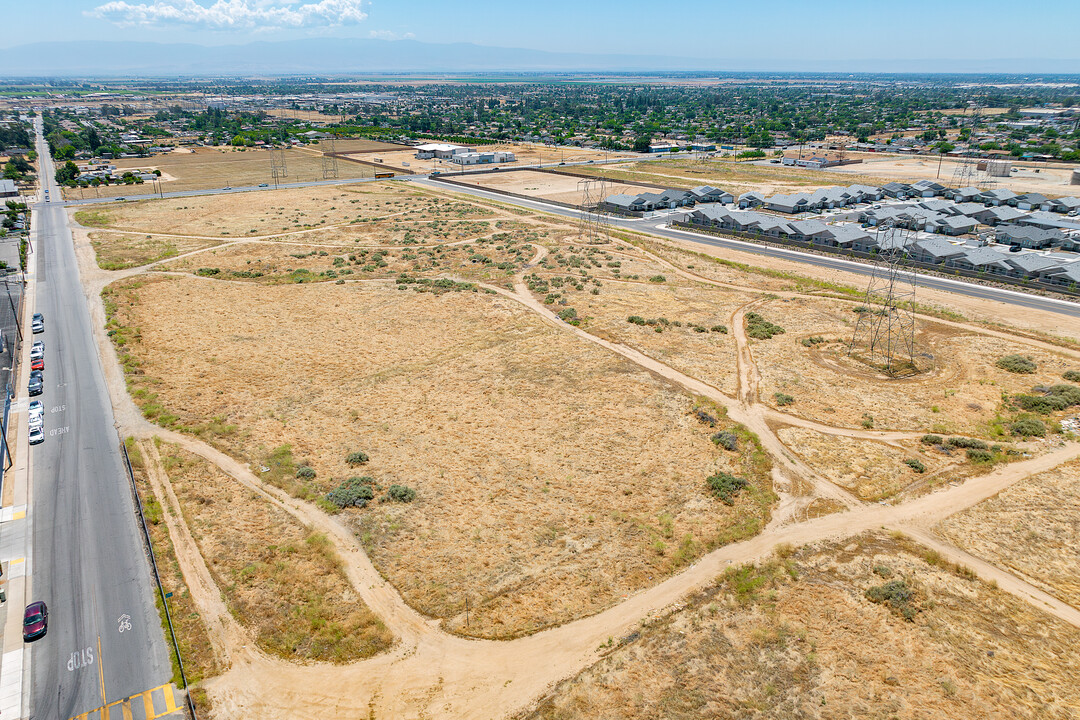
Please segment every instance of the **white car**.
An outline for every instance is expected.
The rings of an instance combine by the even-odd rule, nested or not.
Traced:
[[[41,401],[36,400],[30,402],[28,408],[28,415],[31,417],[35,416],[43,417],[44,413],[43,405]]]
[[[32,432],[35,428],[43,428],[43,415],[39,414],[40,415],[30,415],[28,419],[28,426]]]
[[[35,341],[32,346],[30,352],[30,359],[33,360],[43,358],[45,349],[43,341]]]
[[[43,425],[38,425],[40,426],[30,428],[29,437],[29,444],[33,445],[42,443],[45,437],[44,434]]]

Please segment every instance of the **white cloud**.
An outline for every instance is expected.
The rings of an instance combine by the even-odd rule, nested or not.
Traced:
[[[108,21],[121,27],[142,26],[186,26],[213,30],[330,27],[361,23],[368,17],[363,8],[365,0],[322,0],[301,4],[295,0],[216,0],[211,6],[202,5],[192,0],[158,0],[148,3],[129,3],[124,0],[112,0],[84,14]]]

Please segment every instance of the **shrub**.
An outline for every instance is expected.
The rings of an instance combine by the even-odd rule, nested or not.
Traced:
[[[996,362],[997,367],[1012,373],[1023,374],[1033,374],[1037,368],[1037,365],[1031,358],[1017,354],[1011,354],[999,358]]]
[[[1062,377],[1066,380],[1072,382],[1080,382],[1080,371],[1074,370],[1068,370],[1063,373]]]
[[[915,458],[909,458],[904,461],[913,471],[920,474],[925,472],[926,468],[924,464],[919,459]]]
[[[1014,422],[1010,426],[1010,431],[1014,436],[1033,437],[1045,437],[1047,430],[1045,425],[1041,420],[1034,418],[1023,418]]]
[[[729,451],[738,451],[738,436],[734,433],[727,431],[722,431],[711,436],[711,440],[717,445]]]
[[[558,317],[564,321],[569,322],[577,318],[577,313],[575,309],[569,307],[562,310],[558,313]]]
[[[204,268],[199,268],[196,272],[197,275],[205,277],[211,277],[220,274],[220,268],[212,268],[206,267]]]
[[[913,621],[918,610],[912,603],[914,599],[914,593],[906,584],[905,580],[899,579],[890,581],[882,585],[869,588],[865,593],[866,597],[874,603],[887,605],[892,611],[900,615],[907,621]]]
[[[416,491],[406,486],[395,484],[389,487],[387,491],[387,496],[393,501],[408,503],[413,501],[416,496]]]
[[[748,481],[743,478],[734,476],[725,472],[721,472],[707,478],[707,484],[713,495],[728,505],[733,505],[735,498],[741,490],[748,485]]]
[[[695,411],[696,418],[701,422],[707,424],[711,427],[716,426],[717,419],[709,413],[703,409],[699,409]]]
[[[1040,387],[1033,388],[1033,393],[1042,393],[1033,395],[1022,394],[1013,396],[1012,403],[1025,410],[1045,414],[1063,410],[1080,404],[1080,388],[1072,385],[1058,384],[1048,388]]]
[[[348,454],[345,459],[347,464],[353,467],[367,463],[369,460],[369,456],[365,453],[361,451],[357,451]]]
[[[310,466],[305,464],[298,467],[295,474],[296,478],[303,479],[312,479],[316,477],[316,470]]]
[[[972,449],[985,450],[989,447],[985,442],[974,438],[954,437],[950,437],[946,442],[947,445],[954,447],[966,449]]]
[[[648,278],[650,282],[658,283],[662,283],[666,281],[666,276],[659,274]]]
[[[825,341],[823,337],[819,336],[815,336],[802,339],[801,344],[806,347],[811,347],[815,345],[824,343]]]
[[[722,325],[715,325],[710,328],[711,332],[718,332],[722,334],[727,334],[728,330],[726,326]]]
[[[927,434],[922,437],[921,440],[922,443],[928,445],[938,445],[942,444],[942,440],[941,436],[932,434]]]
[[[355,507],[363,508],[374,498],[373,479],[369,477],[351,477],[326,495],[326,499],[338,508]]]
[[[791,405],[795,402],[795,398],[793,396],[783,393],[778,392],[773,395],[775,401],[778,406],[787,406]]]
[[[974,463],[991,463],[994,459],[994,453],[989,450],[983,449],[973,448],[966,451],[968,460]]]
[[[634,324],[643,326],[646,325],[646,321],[643,317],[632,315],[627,318],[627,322]]]
[[[770,339],[775,335],[782,334],[786,331],[783,328],[768,321],[756,313],[752,312],[748,312],[745,316],[747,325],[747,335],[752,338],[762,340]]]

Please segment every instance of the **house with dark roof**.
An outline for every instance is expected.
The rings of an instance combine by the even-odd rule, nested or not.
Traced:
[[[1042,206],[1050,200],[1047,197],[1039,193],[1025,193],[1009,200],[1007,204],[1022,210],[1029,210],[1044,209]]]
[[[928,197],[940,196],[946,193],[949,189],[939,183],[928,180],[919,180],[911,185],[912,194],[915,196]]]
[[[1042,209],[1054,212],[1066,214],[1071,212],[1080,210],[1080,199],[1073,197],[1063,197],[1047,201],[1047,206]]]
[[[912,192],[911,186],[903,183],[895,182],[889,182],[882,186],[882,190],[885,195],[892,198],[902,198],[911,197],[913,193]]]
[[[934,264],[945,264],[965,254],[968,249],[963,246],[954,244],[941,238],[930,238],[920,240],[911,245],[908,252],[913,259],[919,262]]]
[[[1042,249],[1061,244],[1065,238],[1064,233],[1056,229],[1048,229],[1026,225],[1005,224],[997,226],[995,230],[995,237],[997,242],[1029,249]]]

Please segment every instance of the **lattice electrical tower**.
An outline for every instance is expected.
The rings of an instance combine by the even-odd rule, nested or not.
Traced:
[[[288,173],[285,152],[284,148],[280,149],[271,146],[270,150],[271,176],[276,184],[279,179],[288,177]]]
[[[331,135],[328,139],[323,142],[329,142],[329,150],[324,150],[322,157],[322,171],[323,179],[337,179],[339,176],[338,159],[336,153],[335,135]]]
[[[584,179],[578,182],[582,198],[579,210],[579,233],[583,240],[600,243],[606,241],[609,237],[609,226],[606,214],[600,209],[600,205],[608,195],[608,184],[604,177],[594,179]]]
[[[855,356],[892,377],[911,376],[919,371],[915,363],[915,305],[916,273],[906,263],[907,251],[914,238],[911,231],[888,224],[878,227],[877,235],[878,251],[866,293],[864,308],[859,314],[848,355]]]

